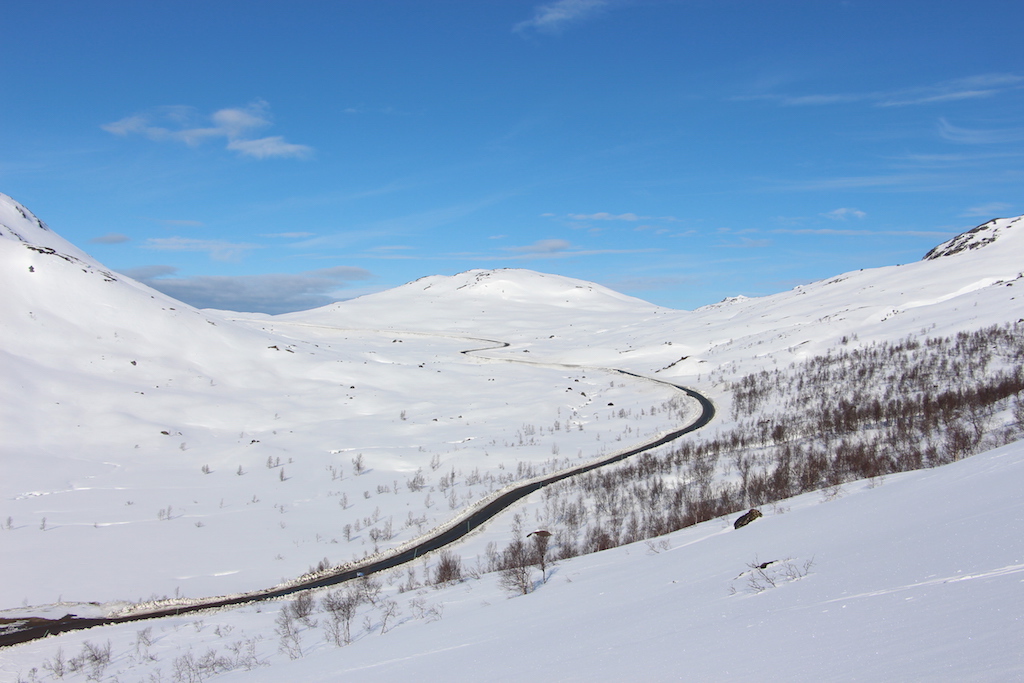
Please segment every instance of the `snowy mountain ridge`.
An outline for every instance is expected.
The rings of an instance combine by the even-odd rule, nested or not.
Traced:
[[[25,207],[9,196],[0,193],[0,242],[12,241],[19,242],[26,246],[50,249],[55,252],[69,256],[94,267],[100,266],[94,259],[54,232],[41,220]]]
[[[924,260],[930,260],[954,255],[966,251],[978,249],[992,244],[1001,238],[1004,245],[1011,232],[1014,240],[1021,240],[1020,234],[1022,226],[1018,225],[1024,216],[1013,218],[1005,218],[995,219],[963,233],[935,247],[924,256]]]

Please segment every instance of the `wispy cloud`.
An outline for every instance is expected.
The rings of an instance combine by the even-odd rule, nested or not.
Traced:
[[[857,209],[849,208],[840,208],[820,215],[835,220],[846,220],[851,217],[861,219],[865,218],[867,214],[864,212]]]
[[[772,240],[764,238],[759,239],[740,237],[739,241],[731,243],[723,243],[714,246],[722,248],[747,249],[761,249],[769,247],[773,244]]]
[[[1012,205],[1004,202],[993,202],[968,208],[966,211],[960,214],[961,217],[985,217],[990,218],[995,217],[1000,213],[1012,208]]]
[[[208,253],[214,260],[229,261],[238,260],[248,252],[262,247],[260,245],[249,243],[234,243],[222,240],[209,240],[179,237],[170,237],[166,238],[148,238],[142,247],[149,249],[167,251],[202,252]]]
[[[123,234],[117,233],[108,233],[108,234],[94,238],[89,240],[90,243],[95,244],[106,244],[106,245],[123,243],[131,241],[131,238]]]
[[[339,290],[345,290],[354,282],[372,279],[373,273],[358,267],[339,266],[293,274],[274,273],[259,275],[231,276],[199,276],[187,278],[171,278],[177,271],[175,267],[158,265],[128,270],[124,274],[195,307],[276,314],[313,308],[329,304],[340,299]]]
[[[955,183],[953,181],[934,174],[918,173],[881,173],[883,174],[860,176],[848,176],[801,181],[786,181],[780,185],[785,189],[795,191],[810,191],[869,188],[911,189],[945,187]]]
[[[629,212],[618,214],[614,214],[607,212],[598,212],[590,214],[572,213],[566,215],[567,218],[574,221],[623,221],[627,222],[650,221],[679,222],[679,219],[673,216],[657,216],[639,215],[635,213]],[[541,217],[555,217],[555,214],[545,213]]]
[[[992,97],[1008,91],[1024,88],[1024,75],[998,74],[983,74],[965,78],[945,81],[932,85],[892,90],[855,93],[834,93],[795,95],[771,93],[738,96],[733,98],[737,101],[758,100],[774,102],[782,106],[824,106],[862,102],[878,107],[898,107]]]
[[[509,247],[505,248],[508,251],[523,254],[548,254],[565,251],[572,246],[570,242],[562,239],[542,239],[530,245]]]
[[[892,236],[907,236],[938,237],[947,238],[952,236],[949,232],[905,230],[901,231],[878,231],[847,229],[821,228],[817,229],[809,228],[807,229],[775,229],[770,232],[785,234],[799,234],[836,235],[865,237]]]
[[[649,218],[640,216],[634,213],[612,214],[605,212],[598,212],[591,214],[568,214],[569,218],[575,220],[594,220],[617,221],[637,221]]]
[[[967,152],[935,154],[913,153],[890,157],[895,166],[914,168],[943,169],[968,166],[975,167],[995,161],[1011,159],[1018,159],[1024,156],[1023,152],[1007,149],[990,149],[983,151],[972,150]]]
[[[270,238],[299,239],[311,237],[315,235],[315,233],[309,232],[284,232],[280,233],[276,233],[264,234],[260,236]]]
[[[955,126],[943,117],[938,120],[938,134],[947,141],[964,144],[1005,144],[1024,140],[1024,128],[996,129],[971,129]]]
[[[1011,90],[1019,89],[1024,86],[1024,77],[1013,74],[983,74],[970,77],[945,81],[934,85],[884,93],[877,105],[885,107],[917,105],[968,99],[986,98]]]
[[[608,0],[559,0],[536,7],[532,18],[518,23],[513,27],[513,31],[520,33],[535,31],[545,33],[558,33],[567,25],[590,17],[605,9],[610,4]]]
[[[272,121],[269,111],[269,106],[264,100],[256,100],[245,107],[221,109],[206,117],[200,116],[192,107],[178,106],[167,106],[127,117],[115,122],[102,125],[102,129],[119,136],[140,135],[154,141],[173,141],[196,147],[208,141],[221,139],[226,140],[226,149],[236,152],[242,156],[259,159],[278,158],[308,158],[314,150],[309,146],[289,143],[281,136],[257,138],[254,133],[271,125]]]
[[[312,153],[312,149],[306,145],[287,143],[282,136],[274,136],[264,138],[248,140],[232,140],[227,144],[227,149],[238,152],[245,156],[262,159],[281,157],[302,158],[308,157]]]
[[[203,222],[196,220],[161,219],[148,219],[169,227],[203,227]]]

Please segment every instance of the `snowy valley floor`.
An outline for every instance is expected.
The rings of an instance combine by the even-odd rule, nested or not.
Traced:
[[[364,604],[353,626],[353,643],[339,648],[325,640],[326,614],[314,614],[317,626],[300,625],[297,642],[302,655],[292,660],[281,649],[274,622],[286,602],[70,634],[6,650],[0,670],[4,680],[50,680],[57,651],[68,661],[82,650],[82,643],[111,644],[111,661],[99,675],[99,680],[199,680],[201,658],[212,650],[223,664],[202,677],[225,681],[392,681],[407,678],[458,681],[487,679],[500,681],[729,680],[1020,680],[1024,673],[1024,543],[1019,532],[1024,520],[1024,503],[1019,494],[1024,475],[1024,444],[1016,443],[946,466],[846,485],[839,491],[809,493],[765,509],[765,517],[738,531],[726,519],[716,519],[648,543],[635,544],[562,562],[534,592],[511,599],[491,573],[440,589],[424,588],[399,593],[405,572],[386,582],[377,604],[394,599],[399,609],[381,634],[380,609]],[[65,674],[64,680],[83,680],[87,671]],[[230,657],[233,645],[253,658]]]

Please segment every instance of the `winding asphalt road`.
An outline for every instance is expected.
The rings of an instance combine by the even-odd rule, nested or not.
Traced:
[[[621,370],[599,369],[673,386],[698,401],[702,413],[693,423],[629,450],[616,453],[600,460],[563,470],[519,485],[482,504],[453,525],[446,525],[424,536],[416,543],[377,559],[371,558],[283,586],[226,597],[192,600],[187,603],[117,616],[98,618],[85,618],[70,614],[58,619],[33,618],[0,620],[0,648],[23,643],[63,632],[178,615],[275,599],[312,589],[334,585],[401,565],[454,542],[490,520],[519,500],[546,486],[626,459],[632,456],[661,446],[707,425],[715,416],[715,408],[708,398],[689,388]],[[494,346],[461,352],[465,354],[506,347],[508,343],[493,341]],[[525,361],[508,359],[511,363]]]

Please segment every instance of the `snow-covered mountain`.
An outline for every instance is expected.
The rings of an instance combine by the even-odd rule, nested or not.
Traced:
[[[247,319],[241,314],[195,309],[105,268],[8,197],[0,195],[0,468],[0,542],[5,558],[0,594],[0,618],[29,614],[106,613],[122,602],[179,595],[198,597],[261,588],[298,575],[324,559],[334,564],[401,545],[511,482],[623,449],[667,431],[697,412],[669,386],[613,373],[613,367],[694,387],[713,398],[721,410],[709,433],[730,426],[731,383],[748,373],[914,335],[940,337],[1024,319],[1024,217],[995,220],[938,246],[916,263],[851,272],[760,299],[735,297],[688,312],[664,309],[581,280],[512,269],[423,278],[393,290],[300,313]],[[781,501],[752,527],[733,534],[727,520],[712,520],[661,539],[562,562],[550,583],[522,599],[507,600],[492,574],[434,591],[401,588],[422,584],[433,558],[387,580],[384,594],[403,606],[394,631],[379,621],[383,603],[360,608],[370,623],[341,651],[325,641],[326,618],[302,628],[301,659],[292,663],[274,623],[283,603],[155,623],[104,629],[114,646],[113,664],[99,677],[188,676],[209,649],[235,653],[199,672],[263,680],[334,680],[341,669],[370,681],[425,674],[457,680],[542,678],[572,680],[671,679],[684,674],[703,680],[850,678],[1007,680],[1024,677],[1017,587],[1021,573],[1019,487],[1024,448],[1013,444],[954,465]],[[35,665],[41,680],[55,679],[55,643],[48,639],[4,653],[0,674],[24,679]],[[454,549],[470,567],[490,543],[506,543],[511,522],[502,517]],[[553,519],[548,498],[538,492],[521,505],[531,524]],[[87,632],[60,636],[67,657],[101,636]]]
[[[336,564],[402,543],[455,516],[466,506],[517,479],[551,468],[560,448],[574,462],[593,459],[613,446],[630,421],[616,418],[593,424],[598,407],[611,402],[626,409],[668,401],[676,395],[671,388],[647,382],[613,383],[607,373],[493,363],[459,353],[483,344],[462,333],[402,334],[260,319],[241,322],[214,311],[200,311],[108,270],[60,238],[22,206],[4,196],[0,245],[0,343],[2,463],[0,524],[11,527],[4,539],[7,553],[42,559],[14,567],[0,587],[0,606],[49,603],[58,599],[107,601],[169,595],[206,596],[260,588],[303,573],[326,557]],[[455,470],[478,473],[473,484],[461,483],[427,495],[440,476]],[[677,418],[667,414],[632,429],[635,439],[674,428]],[[538,436],[541,422],[592,427]],[[422,470],[424,485],[407,483]],[[364,457],[357,481],[353,459]],[[147,549],[124,555],[122,548]]]
[[[590,283],[523,270],[471,271],[450,277],[436,276],[418,280],[393,290],[275,318],[281,320],[357,328],[447,331],[501,339],[512,343],[507,355],[529,350],[533,359],[611,366],[689,381],[727,367],[732,374],[750,372],[769,362],[790,362],[821,353],[847,337],[866,342],[897,339],[927,328],[932,335],[946,335],[1024,318],[1024,217],[996,219],[936,247],[918,262],[849,272],[766,297],[733,297],[689,312],[661,308]]]

